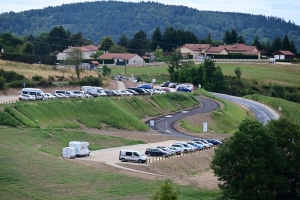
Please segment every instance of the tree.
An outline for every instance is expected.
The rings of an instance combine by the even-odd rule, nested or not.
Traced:
[[[102,75],[105,76],[109,76],[111,73],[111,69],[106,66],[108,65],[104,65],[102,69]]]
[[[238,42],[238,35],[235,29],[232,29],[232,30],[230,34],[230,43],[233,44]]]
[[[116,45],[114,45],[110,47],[109,52],[112,53],[128,53],[127,50],[123,47]]]
[[[159,27],[156,27],[156,28],[152,35],[151,40],[151,50],[154,51],[159,47],[162,47],[163,39],[163,37]]]
[[[33,44],[34,54],[39,56],[44,55],[49,55],[51,51],[51,48],[48,42],[50,36],[49,33],[41,33],[35,40]]]
[[[111,48],[111,46],[115,45],[115,44],[112,38],[110,37],[112,36],[106,36],[102,38],[101,39],[99,42],[99,50],[102,50],[106,52],[107,51]]]
[[[245,44],[245,41],[241,33],[238,38],[238,43],[243,44]]]
[[[227,30],[224,35],[223,39],[223,43],[226,44],[231,44],[231,35],[229,31]]]
[[[240,79],[242,72],[242,71],[238,66],[234,71],[236,75],[237,79]]]
[[[179,196],[179,191],[177,187],[176,187],[172,181],[173,180],[168,179],[168,180],[158,182],[158,188],[153,192],[151,200],[178,200]]]
[[[182,59],[182,55],[180,51],[175,51],[170,53],[170,67],[169,65],[168,69],[171,79],[171,81],[177,82],[178,80],[178,74],[180,73],[178,73],[180,66],[181,68],[181,64],[180,60]]]
[[[286,164],[283,154],[278,147],[275,136],[269,132],[267,128],[257,121],[244,120],[239,127],[237,132],[227,140],[215,151],[215,155],[210,166],[218,177],[218,180],[222,182],[219,186],[222,191],[223,199],[276,199],[277,192],[286,187],[285,178],[279,172],[283,171]]]
[[[176,47],[177,49],[178,40],[177,35],[174,28],[172,27],[167,27],[164,32],[163,35],[163,47],[162,47],[164,51],[166,51],[170,52],[174,50]]]
[[[290,48],[290,41],[287,35],[285,35],[282,41],[282,50],[289,50]]]
[[[20,52],[21,54],[25,54],[32,55],[33,53],[33,44],[31,42],[27,42],[21,47]]]
[[[130,41],[130,39],[125,36],[127,35],[124,34],[120,36],[122,37],[119,38],[119,42],[117,44],[122,47],[127,48],[128,48]]]
[[[67,48],[70,44],[68,35],[67,30],[66,32],[62,26],[57,26],[59,27],[55,27],[50,31],[48,39],[48,43],[49,43],[51,48],[51,52],[59,51],[60,52]]]
[[[155,49],[157,50],[153,52],[153,53],[155,57],[157,62],[158,62],[162,61],[163,57],[163,50],[161,48],[157,48],[159,49]]]
[[[270,50],[273,54],[274,53],[280,50],[281,50],[282,46],[282,42],[279,36],[277,36],[273,41],[271,45]]]
[[[129,48],[128,51],[132,53],[135,53],[141,56],[145,55],[145,52],[149,50],[149,44],[150,46],[148,39],[147,41],[147,36],[144,31],[141,30],[135,34],[134,35],[133,39],[130,42]]]
[[[68,53],[68,55],[69,59],[67,59],[69,63],[70,64],[71,64],[75,65],[75,69],[78,80],[80,77],[80,66],[82,59],[82,52],[80,48],[73,47],[75,48],[71,48],[71,49]]]
[[[297,49],[295,45],[294,40],[291,40],[290,45],[290,49],[288,50],[295,54],[297,53]]]
[[[73,34],[70,36],[70,45],[73,46],[74,46],[78,47],[92,44],[94,43],[90,40],[86,40],[88,39],[83,38],[82,32],[77,32],[79,33]]]
[[[211,34],[209,33],[206,39],[205,38],[205,43],[208,44],[212,44]]]
[[[255,47],[259,50],[261,50],[261,44],[257,35],[256,35],[251,45],[252,46],[257,46]]]
[[[104,55],[104,51],[100,50],[96,51],[98,52],[92,54],[91,57],[95,59],[99,59],[97,58],[102,55],[103,53]]]
[[[300,178],[299,174],[300,170],[300,127],[292,122],[285,118],[280,118],[278,121],[274,120],[270,121],[267,125],[268,130],[276,137],[277,141],[277,145],[282,153],[285,155],[286,164],[280,174],[285,177],[285,183],[283,185],[288,187],[283,187],[277,191],[277,199],[300,199]]]

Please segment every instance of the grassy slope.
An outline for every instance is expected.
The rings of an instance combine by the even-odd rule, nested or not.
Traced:
[[[50,101],[28,102],[18,102],[14,104],[4,105],[5,114],[0,110],[0,118],[6,118],[8,120],[0,122],[0,124],[7,125],[10,121],[13,127],[17,121],[28,127],[36,127],[36,119],[38,119],[38,125],[42,127],[53,128],[80,128],[79,122],[89,128],[102,128],[100,123],[104,123],[112,127],[122,129],[144,131],[148,130],[148,127],[138,119],[146,116],[144,115],[156,116],[165,112],[168,108],[168,102],[170,102],[170,107],[172,111],[194,106],[200,104],[193,96],[185,94],[179,93],[177,94],[166,94],[149,97],[144,97],[112,98],[114,99],[106,98],[78,99],[69,99]],[[10,114],[11,118],[8,118],[6,113]]]
[[[99,168],[89,167],[84,166],[66,159],[62,159],[57,156],[48,156],[38,151],[42,148],[47,147],[51,148],[51,154],[56,154],[57,149],[61,150],[61,144],[64,144],[72,138],[80,138],[79,134],[87,134],[82,132],[70,131],[31,129],[0,128],[0,158],[1,162],[0,169],[1,199],[98,199],[149,199],[150,196],[156,185],[154,181],[147,180],[124,175]],[[180,186],[180,199],[199,199],[199,195],[204,199],[214,199],[219,193],[219,191],[206,191],[190,186]],[[116,138],[91,135],[91,141],[95,141],[98,145],[107,147],[112,146],[111,141],[117,139],[120,143],[117,145],[127,145],[129,142],[121,138]]]

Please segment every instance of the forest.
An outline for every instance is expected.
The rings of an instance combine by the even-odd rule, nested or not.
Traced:
[[[9,33],[19,37],[28,35],[39,36],[41,33],[50,32],[53,27],[61,26],[73,33],[81,32],[84,38],[97,44],[100,39],[108,35],[116,42],[123,34],[129,38],[133,38],[135,33],[141,30],[146,34],[146,38],[150,39],[157,26],[162,31],[169,27],[191,32],[199,39],[205,38],[210,34],[212,41],[223,41],[225,31],[237,30],[235,31],[243,36],[244,40],[247,45],[251,45],[256,36],[261,43],[270,43],[276,38],[284,38],[285,34],[295,45],[299,50],[300,46],[300,26],[290,21],[286,21],[282,18],[259,15],[255,15],[239,13],[227,12],[202,11],[184,6],[165,5],[157,2],[142,2],[136,3],[128,2],[106,1],[91,2],[64,4],[62,6],[48,7],[41,9],[24,11],[19,13],[9,12],[0,14],[0,33]]]

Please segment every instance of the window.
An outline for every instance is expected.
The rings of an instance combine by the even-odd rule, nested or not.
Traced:
[[[132,156],[132,152],[126,152],[126,154],[124,155],[128,156]]]
[[[137,152],[134,152],[134,156],[139,156]]]
[[[28,92],[27,91],[23,91],[22,94],[28,94]]]

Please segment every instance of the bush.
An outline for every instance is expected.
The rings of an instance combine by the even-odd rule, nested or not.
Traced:
[[[20,80],[24,80],[26,79],[24,75],[19,74],[13,71],[6,71],[2,69],[0,69],[0,77],[3,77],[6,81],[6,82],[10,83],[11,82]]]
[[[151,200],[177,200],[179,197],[179,192],[178,187],[176,187],[172,180],[169,179],[164,181],[159,181],[158,184],[158,188],[153,192]]]
[[[43,77],[39,75],[36,75],[32,77],[32,80],[36,82],[38,82],[42,80],[43,78]]]
[[[4,90],[5,88],[5,79],[4,78],[0,76],[0,90]]]
[[[4,112],[0,111],[0,125],[5,125],[13,127],[16,127],[20,124],[8,114]]]

